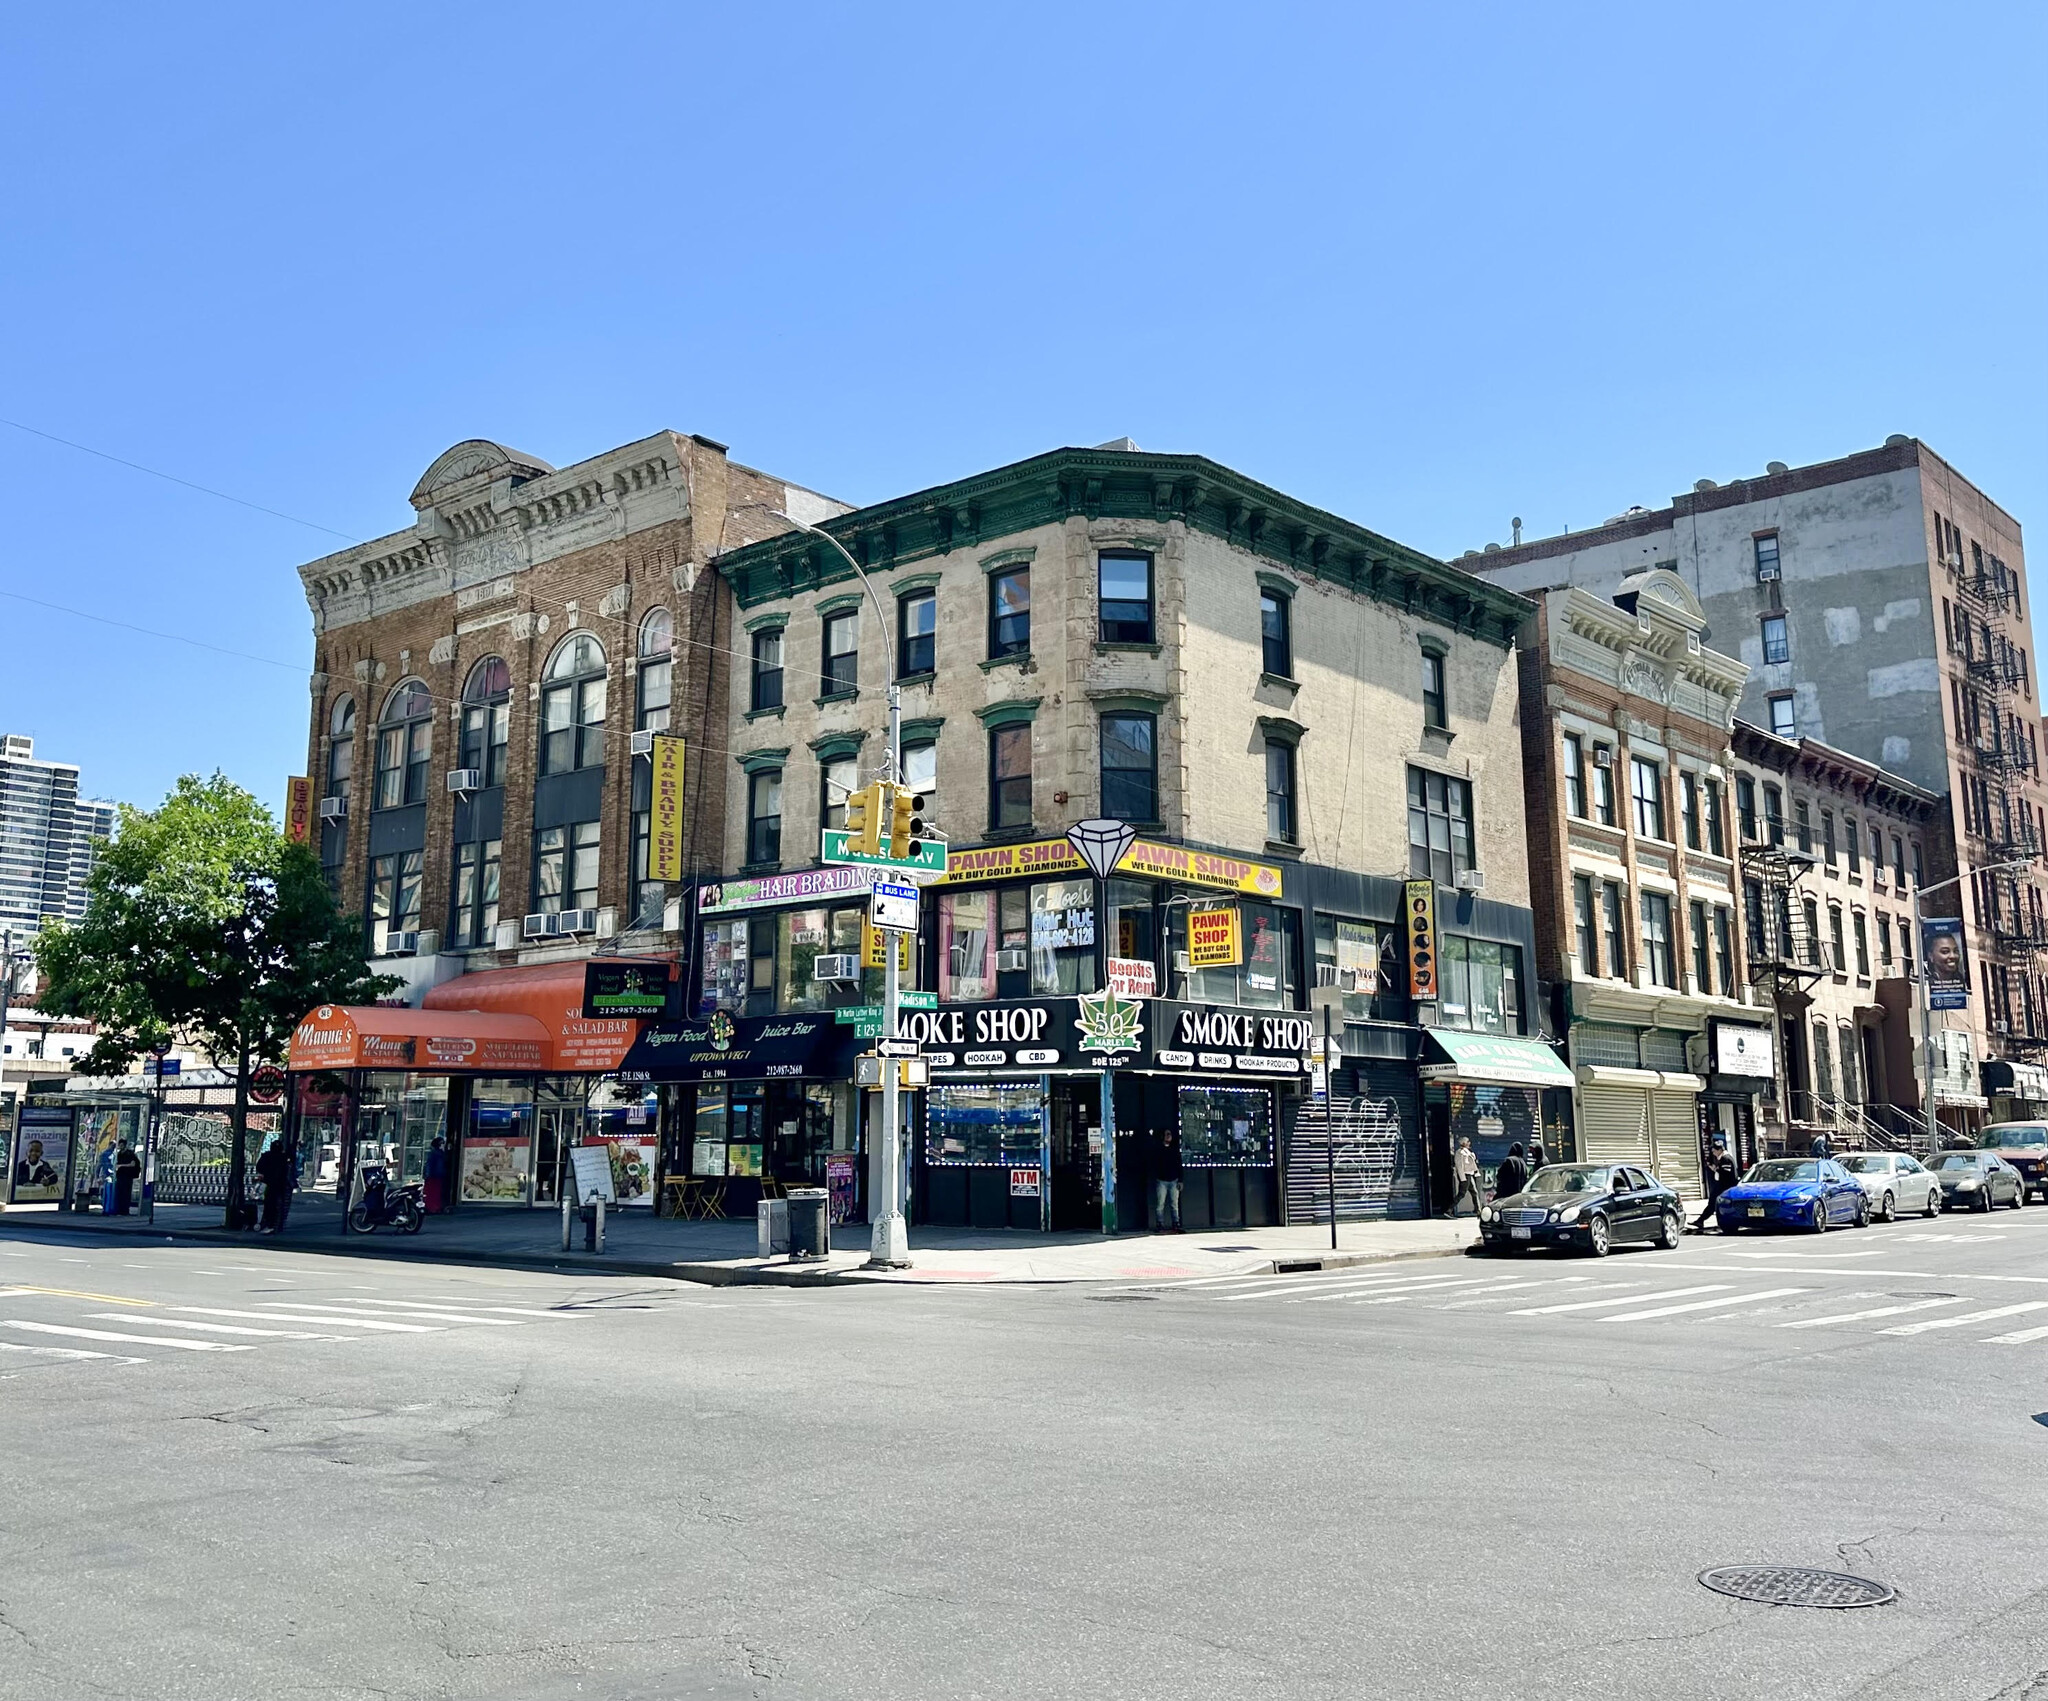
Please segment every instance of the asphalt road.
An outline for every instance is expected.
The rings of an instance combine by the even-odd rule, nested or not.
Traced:
[[[1324,1275],[1120,1288],[725,1290],[248,1250],[95,1241],[0,1228],[0,1698],[371,1696],[824,1701],[824,1697],[1819,1697],[1983,1701],[2048,1693],[2048,1208],[1807,1238],[1716,1239],[1591,1261],[1446,1259]],[[1751,1606],[1701,1588],[1703,1567],[1749,1561],[1848,1569],[1897,1588],[1895,1604],[1851,1613]]]

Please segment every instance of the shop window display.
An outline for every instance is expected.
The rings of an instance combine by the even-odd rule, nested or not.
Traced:
[[[945,1085],[929,1089],[926,1128],[926,1160],[933,1165],[983,1164],[1034,1167],[1041,1165],[1044,1140],[1045,1093],[1036,1082],[1019,1084]]]
[[[1399,929],[1391,925],[1318,914],[1315,918],[1315,985],[1340,988],[1343,1012],[1347,1018],[1398,1021],[1407,1020]]]
[[[1298,1008],[1299,911],[1249,901],[1240,904],[1244,960],[1238,968],[1195,969],[1176,976],[1183,990],[1180,995],[1190,1002],[1272,1009]],[[1172,913],[1172,947],[1176,953],[1187,951],[1185,908],[1177,906]],[[1207,894],[1196,894],[1200,902],[1212,902]]]
[[[1520,951],[1518,947],[1448,935],[1442,941],[1439,1016],[1442,1026],[1490,1033],[1517,1034],[1522,1031]]]
[[[1030,988],[1032,995],[1051,996],[1089,993],[1096,990],[1096,948],[1095,883],[1090,879],[1037,882],[1030,887]]]
[[[1179,1114],[1182,1162],[1192,1166],[1266,1166],[1273,1162],[1272,1094],[1264,1089],[1229,1087],[1185,1086],[1179,1089]]]
[[[479,1078],[472,1083],[468,1119],[464,1135],[460,1188],[464,1202],[492,1203],[525,1202],[529,1192],[534,1123],[533,1096],[530,1082],[518,1079]]]

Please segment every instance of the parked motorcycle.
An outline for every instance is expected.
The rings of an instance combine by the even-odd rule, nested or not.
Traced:
[[[355,1232],[372,1232],[379,1226],[389,1226],[402,1233],[418,1233],[424,1222],[423,1188],[418,1185],[392,1186],[387,1169],[381,1166],[368,1166],[363,1171],[362,1197],[349,1213],[349,1228]]]

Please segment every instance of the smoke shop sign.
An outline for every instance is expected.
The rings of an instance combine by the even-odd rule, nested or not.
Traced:
[[[1316,1031],[1313,1019],[1302,1015],[1206,1006],[1178,1006],[1164,1027],[1172,1043],[1154,1054],[1159,1067],[1207,1072],[1291,1075],[1302,1073],[1304,1056]]]
[[[906,1010],[899,1013],[898,1036],[917,1042],[934,1068],[1051,1067],[1071,1062],[1075,1031],[1074,1000],[1021,1003],[991,1003],[943,1007],[929,1011]]]

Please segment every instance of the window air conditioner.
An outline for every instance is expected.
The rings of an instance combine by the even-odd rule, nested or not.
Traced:
[[[516,949],[520,939],[521,925],[517,920],[502,920],[495,924],[492,943],[494,949],[501,951]]]
[[[1023,972],[1029,967],[1027,947],[1008,947],[998,949],[995,955],[995,964],[998,972]]]
[[[546,938],[555,931],[556,916],[545,913],[535,913],[524,916],[523,937],[529,940]]]
[[[1777,581],[1781,578],[1781,568],[1779,564],[1774,563],[1757,566],[1757,582],[1762,583]]]
[[[1191,972],[1191,956],[1188,951],[1182,950],[1173,953],[1173,968],[1175,973],[1185,975]]]
[[[348,799],[344,796],[327,796],[320,800],[318,814],[321,821],[346,821],[348,814]]]
[[[446,777],[446,791],[451,794],[469,793],[482,789],[482,775],[480,770],[472,768],[449,770]]]
[[[815,982],[858,982],[860,967],[857,955],[852,953],[820,954],[813,960],[812,977]]]
[[[633,731],[630,736],[630,755],[635,756],[651,756],[654,734],[651,730]]]
[[[1482,869],[1468,869],[1458,875],[1456,881],[1457,888],[1462,891],[1477,893],[1485,890],[1485,875]]]
[[[1594,762],[1596,767],[1605,768],[1612,768],[1612,748],[1603,744],[1596,744],[1594,748]]]
[[[574,910],[564,910],[555,918],[556,924],[554,930],[557,934],[569,935],[595,933],[597,926],[598,911],[594,907]]]
[[[385,936],[383,955],[390,956],[416,955],[419,949],[420,933],[416,930],[390,932]]]

